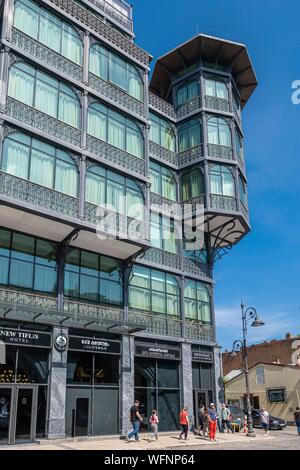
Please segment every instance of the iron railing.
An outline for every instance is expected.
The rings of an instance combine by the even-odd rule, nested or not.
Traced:
[[[159,315],[161,314],[154,315],[144,311],[130,308],[128,314],[129,321],[140,324],[145,326],[145,333],[147,333],[165,336],[178,337],[182,337],[182,321],[176,317],[165,315]]]
[[[209,144],[207,145],[208,149],[208,155],[209,157],[223,159],[228,160],[232,160],[233,158],[233,151],[231,147],[213,144]]]
[[[92,4],[115,20],[120,24],[132,32],[133,30],[133,22],[131,18],[132,14],[132,7],[128,4],[122,0],[86,0],[88,3]],[[121,11],[126,11],[126,14]]]
[[[183,104],[179,107],[178,107],[176,112],[177,116],[177,120],[178,119],[182,118],[194,112],[199,110],[202,106],[201,99],[201,97],[197,97]]]
[[[235,197],[219,195],[215,195],[211,194],[210,197],[210,202],[211,208],[223,211],[237,211],[237,201]]]
[[[189,165],[203,157],[203,148],[202,144],[197,146],[179,153],[178,156],[178,162],[179,168],[181,168]]]
[[[214,97],[206,95],[205,98],[205,106],[210,109],[225,112],[229,112],[229,101],[225,99]]]
[[[177,166],[178,161],[176,153],[173,152],[169,150],[150,140],[149,143],[149,147],[150,155],[154,157],[156,157],[162,161]]]
[[[176,112],[174,106],[171,104],[162,99],[150,91],[149,94],[149,104],[154,110],[168,118],[175,121],[176,119]]]
[[[214,330],[213,326],[209,325],[206,325],[198,321],[188,320],[190,319],[185,319],[185,336],[186,338],[208,342],[214,342],[215,340],[214,334]]]

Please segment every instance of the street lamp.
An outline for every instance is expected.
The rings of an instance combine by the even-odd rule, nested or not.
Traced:
[[[246,387],[247,412],[248,416],[248,431],[247,436],[251,437],[255,437],[256,435],[253,429],[253,424],[251,404],[250,396],[249,379],[249,375],[247,345],[246,341],[247,329],[247,321],[253,320],[251,324],[252,327],[259,327],[265,324],[261,319],[260,321],[256,308],[252,307],[245,309],[243,302],[241,302],[242,318],[243,340],[236,340],[233,344],[232,355],[235,356],[237,352],[242,352],[244,363],[244,367]]]

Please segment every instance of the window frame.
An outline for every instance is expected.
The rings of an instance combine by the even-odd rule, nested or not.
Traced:
[[[200,281],[188,279],[185,286],[184,293],[184,304],[185,318],[188,320],[195,321],[201,323],[205,325],[213,325],[212,310],[212,303],[211,294],[207,285]],[[192,318],[187,315],[186,301],[190,301],[196,305],[197,314],[197,318]],[[207,295],[209,300],[207,301],[198,298],[198,294],[199,290],[198,287],[200,285],[202,290],[203,288]],[[203,306],[209,308],[210,320],[209,322],[203,320],[203,315],[202,308]],[[191,297],[187,296],[186,291],[191,287],[189,286],[193,285],[193,289],[196,293],[196,297]],[[201,312],[201,320],[199,317],[199,305],[201,306],[200,310]]]
[[[221,147],[224,147],[232,149],[233,143],[233,139],[231,129],[226,119],[222,117],[215,115],[209,115],[208,119],[207,120],[207,137],[208,145],[217,145]],[[220,143],[221,139],[220,138],[221,133],[220,132],[220,125],[222,125],[225,129],[225,125],[228,132],[228,136],[230,141],[230,145],[225,145]],[[209,128],[210,126],[215,128],[216,130],[217,128],[217,137],[218,143],[210,142],[209,139]],[[213,121],[211,125],[209,121]]]
[[[176,137],[173,125],[168,121],[165,119],[160,117],[154,113],[150,111],[149,115],[150,125],[149,140],[169,151],[173,153],[176,153]],[[152,122],[155,122],[159,129],[159,142],[158,142],[154,139],[151,138],[151,130]],[[169,134],[171,137],[171,149],[164,145],[164,143],[162,137],[164,131],[166,136],[167,135],[169,131]]]
[[[232,167],[231,167],[227,165],[214,163],[211,167],[210,166],[209,173],[210,192],[212,195],[216,195],[218,196],[235,198],[236,197],[235,176],[232,170]],[[230,173],[232,180],[233,195],[229,196],[225,194],[224,193],[224,176],[222,176],[226,174],[228,175]],[[222,191],[221,193],[213,193],[212,190],[212,182],[211,178],[212,174],[215,174],[215,176],[219,176],[221,185]],[[218,174],[217,171],[212,169],[219,167],[221,171]],[[225,170],[223,172],[223,169],[227,169]]]
[[[202,123],[200,119],[196,118],[192,118],[191,120],[185,122],[178,127],[178,153],[180,157],[180,154],[190,150],[198,147],[202,145],[203,141],[202,128]],[[191,129],[195,128],[197,124],[197,128],[198,127],[197,131],[199,131],[199,141],[200,142],[195,145],[191,145],[192,136]],[[187,147],[181,150],[180,141],[180,133],[184,131],[188,132],[187,133],[187,139],[188,143]]]

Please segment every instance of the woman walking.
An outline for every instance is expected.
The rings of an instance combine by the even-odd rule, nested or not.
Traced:
[[[151,443],[154,438],[157,440],[158,440],[158,427],[159,421],[158,417],[157,412],[156,410],[153,410],[151,415],[149,419],[149,423],[150,423],[152,433],[149,438],[149,442]]]
[[[179,436],[179,439],[182,439],[183,434],[184,435],[186,440],[188,439],[189,423],[188,412],[188,408],[186,407],[184,407],[180,413],[179,420],[182,430]]]

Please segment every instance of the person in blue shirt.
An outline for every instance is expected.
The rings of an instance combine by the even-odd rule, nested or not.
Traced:
[[[213,403],[211,403],[208,411],[209,429],[209,435],[210,441],[216,441],[216,433],[217,425],[218,415],[215,404]]]

